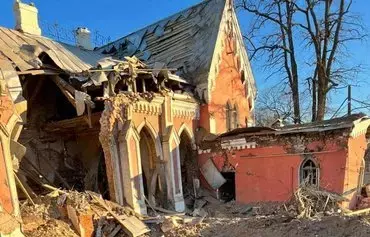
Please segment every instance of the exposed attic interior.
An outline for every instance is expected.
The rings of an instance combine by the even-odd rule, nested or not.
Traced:
[[[38,58],[42,64],[42,68],[18,72],[22,88],[22,94],[27,102],[27,119],[18,141],[26,147],[26,153],[19,165],[19,177],[28,191],[34,196],[48,192],[41,186],[46,185],[81,191],[89,190],[99,193],[105,198],[110,199],[104,154],[99,139],[100,126],[99,120],[104,107],[104,102],[107,98],[122,94],[150,101],[158,94],[191,91],[192,87],[179,77],[164,68],[151,69],[134,57],[122,61],[107,59],[99,62],[97,67],[78,73],[69,73],[60,69],[49,55],[42,53]],[[154,192],[150,197],[152,202],[158,205],[164,205],[165,196],[158,180],[154,187],[150,181],[156,156],[151,156],[149,151],[153,148],[153,140],[143,128],[140,135],[142,142],[147,142],[142,147],[143,158],[142,167],[144,172],[145,188],[145,195],[150,195],[149,190]]]

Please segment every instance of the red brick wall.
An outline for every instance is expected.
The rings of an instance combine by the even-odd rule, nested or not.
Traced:
[[[11,193],[7,176],[8,175],[7,173],[5,159],[3,151],[3,149],[1,141],[0,142],[0,204],[5,211],[9,213],[13,213],[13,206],[12,202]]]
[[[210,114],[213,114],[216,121],[216,133],[222,133],[226,131],[226,115],[225,110],[227,101],[230,100],[231,104],[236,104],[238,109],[238,118],[240,126],[246,126],[245,121],[247,117],[249,121],[250,114],[248,101],[246,98],[246,94],[245,87],[242,83],[240,70],[240,66],[238,62],[239,59],[235,56],[235,43],[231,38],[226,38],[224,44],[225,45],[223,50],[218,74],[215,80],[215,86],[211,93],[211,99],[208,105],[201,106],[200,110],[201,114],[200,119],[200,123],[202,127],[209,131],[209,118]]]
[[[11,157],[5,157],[4,150],[4,145],[9,146],[9,144],[3,144],[0,137],[0,205],[9,213],[13,213],[13,207],[10,188],[9,186],[8,175],[6,168],[6,163],[5,159],[11,159]],[[0,95],[0,125],[1,123],[5,128],[14,112],[14,107],[11,100],[9,96],[5,95]]]
[[[345,165],[345,172],[346,170],[344,181],[344,192],[352,189],[357,188],[357,186],[361,180],[360,174],[363,164],[363,160],[367,146],[365,134],[359,136],[354,138],[349,138],[348,143],[348,159]],[[357,192],[353,192],[346,197],[350,200],[349,204],[349,208],[355,208],[356,202]]]
[[[283,146],[275,145],[274,146],[251,148],[227,153],[229,162],[235,167],[236,172],[235,176],[236,188],[236,201],[243,203],[247,203],[261,201],[286,201],[290,199],[299,184],[299,168],[305,156],[299,155],[289,154]],[[343,192],[343,181],[345,173],[344,171],[346,162],[347,150],[333,142],[327,142],[325,145],[325,150],[320,151],[314,150],[318,153],[313,154],[313,158],[320,167],[320,179],[319,183],[322,188],[340,193]],[[225,162],[225,156],[221,152],[216,154],[203,154],[199,156],[200,166],[211,156],[220,172]],[[313,148],[317,146],[317,141],[306,146]]]

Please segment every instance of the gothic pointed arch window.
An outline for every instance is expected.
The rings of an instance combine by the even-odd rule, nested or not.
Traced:
[[[232,122],[233,128],[237,128],[239,127],[238,110],[237,104],[235,104],[233,109],[232,112],[232,116],[233,124]]]
[[[319,182],[319,168],[315,161],[310,157],[309,157],[305,159],[304,159],[300,167],[300,183],[303,184],[309,185],[318,186]]]
[[[226,104],[226,108],[225,112],[226,118],[226,127],[227,131],[228,131],[232,130],[231,125],[231,116],[232,106],[229,100]]]
[[[240,76],[241,82],[244,86],[245,80],[245,74],[243,69],[241,72],[241,78]]]
[[[238,127],[239,122],[238,119],[238,110],[237,105],[232,105],[230,101],[229,100],[226,104],[226,113],[225,111],[226,119],[226,125],[227,131],[230,131]]]

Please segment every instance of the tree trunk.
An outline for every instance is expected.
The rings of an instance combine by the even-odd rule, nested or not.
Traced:
[[[294,119],[294,123],[297,124],[301,123],[300,112],[300,101],[298,87],[297,83],[296,82],[294,86],[293,84],[292,93],[293,105]]]
[[[326,109],[326,98],[327,90],[326,92],[327,85],[325,72],[325,68],[320,65],[318,71],[318,79],[317,98],[317,114],[316,121],[320,121],[324,120],[325,113]]]
[[[292,26],[293,25],[292,21],[293,13],[294,11],[293,6],[290,2],[286,2],[287,22],[287,31],[286,31],[290,53],[289,55],[290,59],[291,66],[292,84],[291,86],[293,103],[294,115],[294,123],[297,124],[301,123],[300,104],[299,87],[298,68],[295,56],[295,50],[293,37]]]
[[[317,103],[317,88],[316,83],[317,83],[315,78],[313,78],[312,83],[312,122],[315,121],[316,121]]]

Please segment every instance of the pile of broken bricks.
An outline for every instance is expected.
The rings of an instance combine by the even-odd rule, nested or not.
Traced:
[[[31,211],[39,209],[43,217],[47,216],[46,219],[59,219],[71,224],[73,230],[81,237],[93,237],[138,236],[149,236],[151,231],[160,234],[166,233],[178,228],[190,226],[195,226],[202,223],[207,214],[202,207],[207,203],[203,199],[195,202],[195,208],[191,216],[158,207],[152,207],[153,216],[143,216],[136,213],[128,206],[123,206],[101,198],[98,194],[88,191],[82,192],[61,190],[49,186],[53,191],[47,195],[47,198],[39,197],[39,204],[34,204],[27,201],[23,204],[23,208],[31,207],[33,205],[33,209],[29,208]],[[48,200],[48,207],[42,207],[42,200]],[[46,213],[52,209],[54,213]]]

